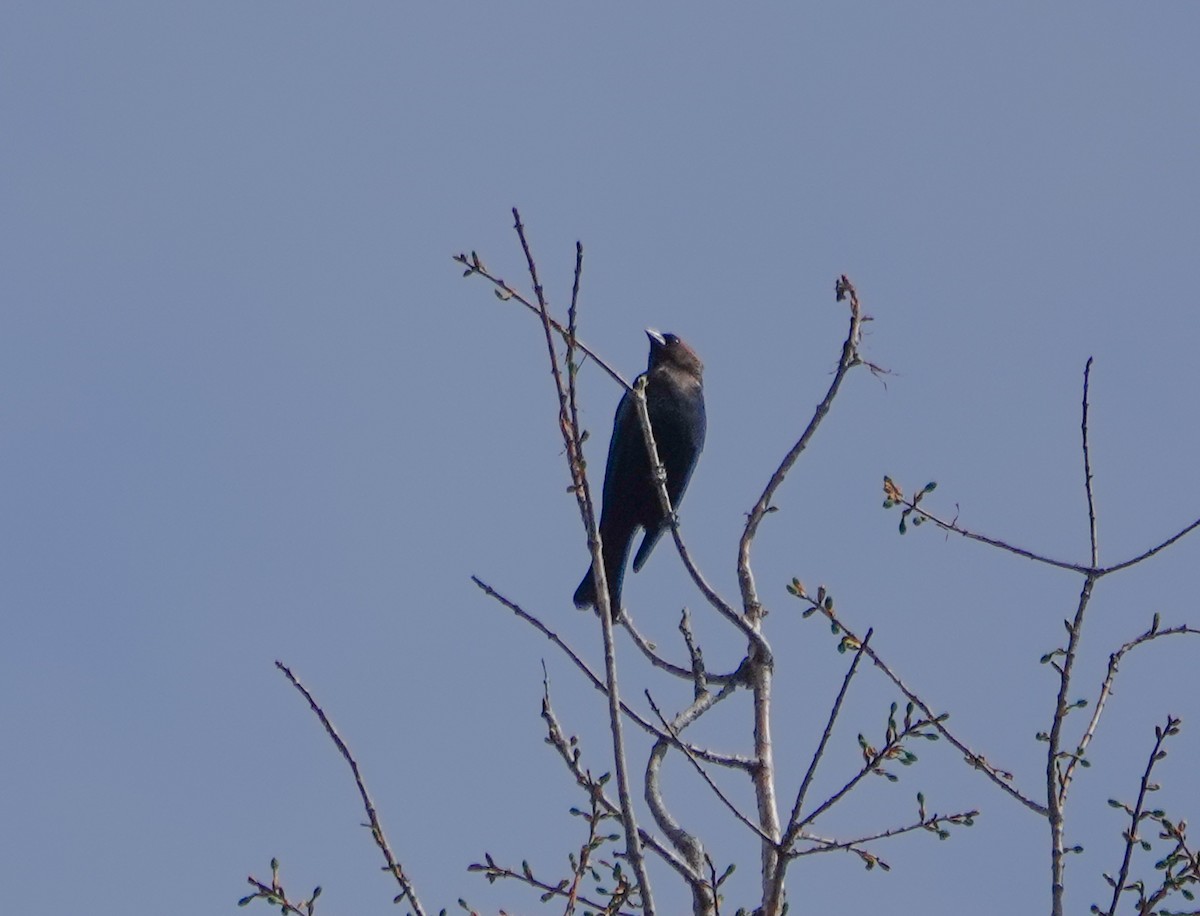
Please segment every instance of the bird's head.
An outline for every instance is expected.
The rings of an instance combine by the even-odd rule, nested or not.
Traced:
[[[662,333],[652,328],[647,328],[646,333],[650,341],[649,369],[653,369],[659,366],[663,366],[675,369],[700,377],[703,371],[703,363],[689,345],[676,335],[669,333]]]

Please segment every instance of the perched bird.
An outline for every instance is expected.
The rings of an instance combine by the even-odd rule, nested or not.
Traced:
[[[627,392],[618,405],[606,464],[599,531],[601,535],[606,576],[614,617],[619,612],[625,567],[634,536],[641,528],[645,533],[633,562],[634,571],[639,571],[670,522],[662,510],[656,485],[652,479],[648,454],[632,393]],[[647,329],[650,345],[645,396],[655,443],[666,474],[666,487],[673,510],[678,509],[705,440],[706,422],[702,382],[703,364],[694,351],[677,336]],[[575,606],[582,608],[597,605],[596,587],[590,567],[574,595]]]

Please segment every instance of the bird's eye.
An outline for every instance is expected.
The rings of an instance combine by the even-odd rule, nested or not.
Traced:
[[[665,342],[669,345],[673,345],[678,341],[678,337],[676,335],[668,333],[663,336]]]

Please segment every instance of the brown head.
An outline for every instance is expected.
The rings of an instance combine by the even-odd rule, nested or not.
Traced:
[[[652,328],[647,328],[646,333],[650,340],[650,350],[648,370],[652,372],[657,369],[683,373],[694,377],[697,382],[701,380],[703,369],[703,363],[692,348],[676,335],[668,333],[664,334]]]

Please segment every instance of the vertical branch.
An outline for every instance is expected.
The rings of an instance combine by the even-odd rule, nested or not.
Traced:
[[[580,436],[569,387],[563,381],[554,340],[554,326],[550,318],[548,306],[518,210],[513,207],[514,225],[524,252],[543,327],[559,403],[559,425],[567,452],[576,496],[592,549],[599,619],[604,643],[606,691],[619,798],[626,843],[626,853],[637,879],[643,913],[653,916],[655,911],[630,790],[625,750],[610,602],[601,554],[602,548],[580,450]],[[576,274],[569,320],[573,323],[582,261],[582,246],[576,245]],[[573,325],[568,331],[568,350],[572,349]]]
[[[1070,681],[1080,642],[1084,617],[1098,575],[1098,549],[1097,526],[1089,443],[1089,388],[1092,357],[1085,364],[1081,417],[1081,435],[1089,524],[1090,562],[1073,620],[1066,622],[1068,639],[1061,665],[1055,665],[1061,679],[1051,728],[1048,734],[1046,774],[1047,807],[1051,838],[1052,916],[1062,916],[1065,887],[1065,826],[1064,811],[1069,785],[1068,773],[1062,767],[1062,760],[1068,756],[1072,762],[1078,757],[1078,747],[1064,754],[1062,747],[1062,730],[1067,716],[1073,706],[1069,699]]]
[[[1077,656],[1083,620],[1096,579],[1095,572],[1086,575],[1073,621],[1066,621],[1069,637],[1061,665],[1055,665],[1061,679],[1051,728],[1048,735],[1046,782],[1048,817],[1051,835],[1052,916],[1063,916],[1065,854],[1064,833],[1065,829],[1064,812],[1066,794],[1061,761],[1064,756],[1074,756],[1074,752],[1064,755],[1062,748],[1062,729],[1067,715],[1072,707],[1068,700],[1072,670]]]
[[[1091,567],[1095,568],[1099,565],[1096,515],[1093,488],[1093,475],[1091,466],[1089,446],[1089,392],[1090,374],[1093,358],[1089,357],[1085,365],[1083,390],[1081,432],[1085,479],[1085,487],[1088,507]]]
[[[752,774],[760,827],[770,840],[761,842],[761,854],[762,890],[764,905],[770,896],[777,874],[781,872],[786,861],[779,851],[780,826],[775,785],[775,771],[770,721],[773,680],[773,667],[767,664],[755,662],[750,665],[750,677],[753,700],[754,727],[753,734],[756,765]],[[766,909],[766,916],[777,916],[780,910]],[[754,625],[761,626],[761,619]]]

